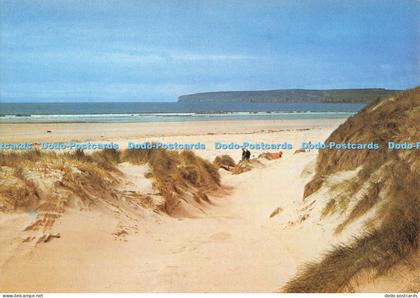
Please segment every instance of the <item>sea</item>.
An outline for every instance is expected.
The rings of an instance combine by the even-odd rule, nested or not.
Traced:
[[[351,116],[363,108],[366,104],[360,103],[213,103],[153,102],[86,102],[82,103],[0,103],[0,123],[58,123],[63,122],[108,123],[119,122],[123,123],[148,122],[183,121],[222,120],[287,119],[304,119],[339,118]]]

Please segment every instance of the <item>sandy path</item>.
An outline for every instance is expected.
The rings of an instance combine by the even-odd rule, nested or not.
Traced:
[[[18,236],[13,239],[10,235],[19,233],[16,229],[0,235],[0,291],[53,292],[274,292],[296,273],[297,267],[331,246],[329,232],[316,222],[304,225],[289,225],[290,221],[296,222],[302,203],[303,186],[311,177],[301,175],[302,171],[314,162],[317,151],[297,154],[287,150],[281,160],[267,161],[264,168],[256,168],[240,175],[223,174],[222,182],[233,189],[230,195],[219,198],[212,198],[214,205],[195,218],[184,218],[180,219],[159,215],[147,210],[140,217],[123,218],[112,213],[67,211],[53,226],[51,233],[60,233],[62,237],[37,246],[28,252],[27,245]],[[189,127],[184,123],[184,128],[201,134],[192,134],[176,137],[165,133],[164,140],[201,141],[211,143],[215,138],[221,141],[288,141],[296,145],[302,140],[308,139],[313,141],[325,139],[340,121],[327,120],[320,126],[307,123],[293,123],[288,127],[282,122],[227,123],[225,129],[230,135],[212,135],[212,130],[220,129],[219,124]],[[241,152],[205,150],[197,153],[210,160],[219,154],[231,154],[237,160]],[[3,227],[9,227],[16,224],[3,217]],[[128,231],[128,235],[114,236],[121,227]],[[283,208],[276,217],[270,218],[270,214],[278,207]],[[93,138],[95,130],[86,129],[86,138]],[[124,132],[117,138],[111,134],[105,136],[109,139],[122,140],[124,136]],[[247,134],[257,130],[265,130],[258,133]],[[143,134],[138,129],[135,134]]]
[[[26,256],[10,260],[3,268],[0,288],[4,290],[22,290],[39,292],[56,291],[161,291],[248,292],[272,292],[295,273],[297,264],[319,253],[314,247],[295,248],[300,245],[289,229],[284,227],[286,215],[294,212],[301,201],[304,179],[297,179],[305,166],[316,157],[314,153],[292,155],[282,160],[268,162],[266,168],[254,170],[238,176],[224,175],[224,183],[235,188],[231,196],[215,200],[215,206],[209,210],[207,215],[200,218],[176,219],[150,215],[136,222],[136,232],[115,240],[112,234],[118,222],[110,216],[98,213],[69,213],[53,228],[63,235],[62,239],[39,246]],[[268,217],[277,206],[285,209],[273,218]],[[288,175],[278,174],[286,171]]]

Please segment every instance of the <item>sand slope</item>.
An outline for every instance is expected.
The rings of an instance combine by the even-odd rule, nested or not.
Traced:
[[[298,153],[286,152],[281,160],[261,160],[262,166],[236,176],[220,169],[223,183],[229,194],[219,197],[211,197],[211,203],[187,217],[177,218],[157,213],[147,209],[131,214],[125,212],[79,211],[74,210],[64,213],[50,230],[51,234],[60,233],[60,238],[36,245],[23,242],[19,231],[32,220],[29,214],[23,214],[19,217],[2,214],[2,227],[7,233],[0,233],[0,290],[8,292],[174,292],[275,292],[293,276],[303,263],[318,257],[336,243],[348,240],[352,235],[343,233],[337,237],[333,236],[334,226],[325,225],[318,216],[323,206],[311,201],[302,201],[303,187],[312,177],[317,151]],[[283,140],[292,137],[293,143],[310,136],[312,140],[325,139],[334,127],[313,130],[289,130],[282,132],[263,133],[246,135],[249,140]],[[122,186],[128,191],[143,189],[147,194],[153,190],[141,174],[147,170],[122,164],[121,169],[125,174],[126,183]],[[226,152],[198,151],[209,158]],[[225,136],[235,141],[245,140],[243,134]],[[206,135],[201,137],[209,141],[220,136]],[[182,140],[188,141],[198,137],[183,136]]]
[[[239,175],[224,174],[225,184],[234,188],[230,197],[212,199],[215,205],[196,218],[172,218],[152,213],[146,214],[141,218],[122,221],[112,215],[95,212],[72,212],[63,216],[52,230],[61,232],[62,238],[39,245],[28,254],[14,256],[2,266],[0,288],[4,291],[121,291],[125,292],[136,291],[158,292],[173,291],[189,292],[274,291],[295,273],[298,265],[318,255],[328,244],[319,240],[323,235],[323,227],[319,225],[302,226],[290,224],[290,220],[298,217],[304,183],[307,179],[299,177],[305,166],[315,158],[315,152],[289,156],[287,159],[264,162],[266,167]],[[270,214],[279,207],[283,210],[270,219]],[[121,227],[127,232],[118,236]]]

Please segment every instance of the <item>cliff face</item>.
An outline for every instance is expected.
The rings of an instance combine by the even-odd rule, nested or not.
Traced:
[[[199,93],[181,96],[178,98],[178,102],[192,103],[201,102],[221,102],[225,103],[234,102],[266,102],[264,103],[298,102],[370,102],[381,97],[396,93],[398,90],[376,89],[346,89],[324,90],[285,89],[285,90],[251,91],[233,91],[217,92]]]
[[[329,199],[322,212],[321,221],[334,215],[338,220],[334,233],[339,234],[358,220],[364,222],[363,229],[357,233],[353,242],[339,246],[325,255],[323,259],[308,265],[292,280],[283,289],[289,292],[338,292],[356,291],[365,284],[388,276],[387,280],[393,280],[393,284],[384,290],[395,292],[419,292],[418,284],[420,227],[420,199],[418,190],[420,186],[420,158],[419,149],[388,150],[387,145],[388,141],[399,143],[415,143],[420,141],[420,87],[396,95],[375,101],[336,129],[326,141],[340,143],[364,143],[375,142],[380,144],[379,150],[320,150],[318,155],[315,174],[312,180],[305,187],[304,200],[310,200],[317,197],[324,192]],[[350,179],[331,185],[331,178],[349,171],[358,173]],[[404,274],[389,275],[404,269]]]

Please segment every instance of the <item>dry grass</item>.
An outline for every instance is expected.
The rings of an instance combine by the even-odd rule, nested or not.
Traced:
[[[40,200],[38,186],[27,180],[22,171],[31,173],[40,179],[51,179],[55,189],[70,193],[69,197],[78,198],[85,206],[94,205],[103,200],[118,197],[114,187],[119,183],[121,173],[118,169],[118,164],[122,162],[129,162],[135,164],[148,164],[151,170],[148,176],[154,180],[154,186],[166,200],[163,211],[170,214],[178,204],[187,191],[204,201],[208,201],[207,193],[217,190],[220,186],[220,177],[216,167],[212,164],[189,151],[182,152],[152,149],[148,150],[128,150],[122,151],[106,149],[88,154],[81,150],[59,154],[52,152],[43,152],[36,150],[31,150],[19,152],[0,152],[0,166],[11,171],[1,171],[3,181],[0,185],[0,211],[11,212],[23,209],[33,209],[38,210],[50,205],[58,200],[53,195],[54,189],[49,189],[51,202]],[[49,173],[56,173],[56,178],[49,177]],[[69,205],[68,201],[62,204]],[[12,183],[4,183],[8,181]]]
[[[383,182],[372,182],[369,187],[366,194],[364,194],[361,200],[359,200],[348,216],[344,222],[337,227],[335,233],[341,233],[344,228],[358,218],[364,215],[380,201],[380,193],[383,186]]]
[[[0,177],[0,212],[10,213],[17,212],[36,212],[37,216],[32,224],[26,227],[25,231],[36,230],[43,230],[45,234],[67,208],[88,208],[93,205],[98,206],[105,200],[115,197],[114,187],[118,182],[118,171],[112,166],[107,164],[103,161],[109,157],[107,152],[93,156],[87,155],[82,151],[77,151],[70,153],[57,154],[53,152],[46,152],[35,150],[29,150],[20,152],[12,152],[6,151],[0,152]]]
[[[325,142],[348,143],[368,143],[372,142],[377,143],[383,148],[387,148],[387,141],[392,140],[396,142],[412,141],[417,143],[418,125],[418,120],[420,108],[420,87],[400,93],[390,98],[379,99],[366,107],[356,115],[351,117],[330,135]],[[332,150],[326,149],[320,151],[317,158],[316,169],[316,174],[314,178],[305,188],[304,197],[308,196],[320,189],[323,184],[324,177],[340,171],[353,170],[362,165],[364,166],[364,174],[368,177],[371,173],[370,169],[376,169],[375,164],[380,164],[385,161],[396,157],[399,152],[395,151],[389,151],[385,149],[375,150]]]
[[[335,197],[328,202],[324,208],[321,213],[321,218],[324,218],[335,212],[337,209],[337,200]]]
[[[225,168],[235,167],[236,165],[236,164],[232,157],[228,155],[220,155],[222,156],[218,156],[214,159],[213,164],[218,168],[224,167]]]
[[[309,196],[321,187],[326,177],[342,170],[353,170],[362,165],[362,169],[355,178],[340,186],[344,192],[328,202],[322,213],[324,217],[338,210],[346,210],[348,204],[361,189],[362,185],[368,185],[367,191],[348,213],[342,224],[337,227],[338,233],[352,222],[365,214],[383,200],[387,200],[376,212],[374,221],[377,225],[370,224],[371,230],[358,237],[350,244],[337,247],[325,255],[322,260],[308,264],[282,288],[286,292],[337,292],[349,290],[349,286],[354,278],[364,272],[373,272],[376,276],[385,274],[390,269],[418,251],[420,238],[420,199],[418,195],[420,184],[420,160],[416,151],[388,151],[385,144],[389,139],[398,142],[417,142],[419,128],[418,118],[420,109],[420,87],[397,95],[394,100],[386,99],[378,100],[344,123],[326,141],[362,143],[372,141],[380,143],[383,149],[372,151],[319,151],[315,178],[306,186],[304,197]],[[381,178],[378,182],[371,177],[381,169]]]
[[[265,152],[260,154],[259,153],[258,158],[264,158],[268,160],[272,160],[273,159],[273,155],[269,152]]]
[[[180,153],[176,151],[159,150],[155,150],[146,154],[140,153],[149,158],[148,162],[155,181],[155,186],[166,199],[164,207],[164,211],[170,215],[178,205],[186,190],[196,189],[195,194],[210,192],[216,190],[220,185],[220,176],[216,167],[207,161],[200,158],[191,151],[183,151]]]
[[[145,164],[150,160],[152,156],[158,150],[154,149],[144,149],[146,150],[138,149],[125,149],[121,154],[121,160],[124,161],[134,164],[140,165]]]
[[[18,152],[13,151],[11,152],[0,152],[0,166],[5,166],[15,168],[22,165],[26,162],[28,162],[32,163],[40,160],[41,158],[44,154],[49,155],[54,155],[54,153],[53,152],[46,154],[48,153],[42,153],[38,150],[24,150],[26,151]]]
[[[8,212],[21,210],[25,210],[29,208],[34,208],[38,204],[39,200],[35,187],[32,185],[24,183],[20,184],[17,184],[5,186],[3,185],[0,186],[0,196],[1,200],[0,211],[4,212]]]
[[[358,174],[357,178],[349,179],[333,185],[329,188],[329,192],[334,195],[332,199],[328,202],[321,213],[321,217],[324,218],[334,213],[338,212],[343,215],[346,212],[349,205],[356,197],[356,196],[363,186],[365,181],[361,179]]]
[[[353,278],[363,270],[373,271],[378,275],[385,274],[392,266],[397,264],[402,260],[408,257],[418,249],[420,221],[420,203],[417,190],[419,185],[420,175],[411,172],[409,164],[402,161],[393,167],[394,173],[394,179],[387,195],[389,202],[382,218],[382,223],[380,227],[367,235],[356,239],[349,246],[340,246],[334,249],[324,257],[322,261],[309,264],[293,279],[285,285],[284,291],[289,292],[338,292],[343,291]],[[374,202],[367,202],[355,207],[353,216],[358,216]]]
[[[216,167],[207,161],[197,156],[191,151],[184,151],[180,152],[152,148],[154,149],[128,149],[121,152],[114,150],[107,150],[96,152],[90,156],[81,156],[77,153],[79,159],[96,162],[102,169],[109,169],[115,171],[117,165],[121,162],[128,162],[134,164],[149,164],[150,170],[148,177],[154,179],[154,186],[165,199],[165,204],[161,210],[169,214],[177,207],[187,190],[194,193],[198,197],[207,198],[206,192],[210,192],[220,187],[220,177]],[[95,178],[95,173],[88,172],[91,179]],[[101,181],[95,182],[91,181],[101,186]],[[85,171],[89,170],[84,168]]]

